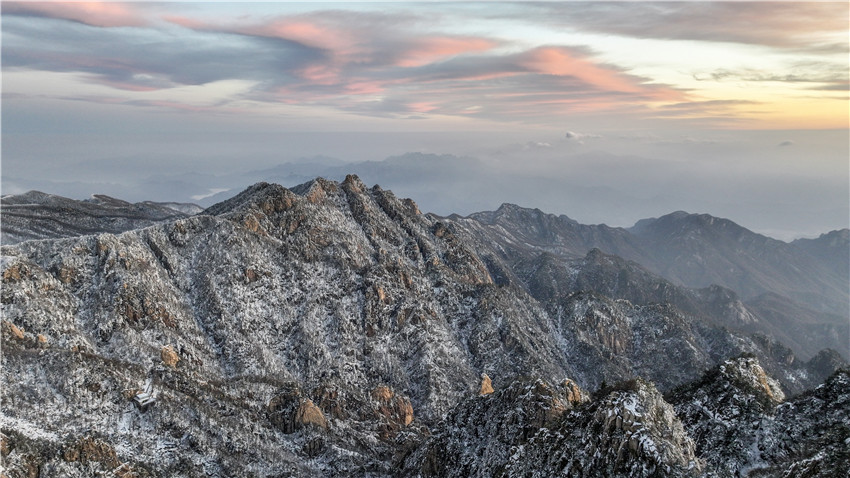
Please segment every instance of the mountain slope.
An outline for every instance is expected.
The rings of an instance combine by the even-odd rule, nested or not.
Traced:
[[[846,229],[842,229],[826,233],[814,239],[798,239],[792,242],[793,245],[809,254],[809,255],[818,259],[827,267],[832,268],[839,276],[847,278],[850,273],[850,230]]]
[[[639,238],[654,258],[652,267],[667,278],[694,287],[705,287],[712,284],[724,286],[736,291],[746,300],[767,292],[773,292],[790,298],[818,311],[828,311],[847,317],[849,310],[847,292],[847,275],[842,276],[798,247],[754,233],[726,219],[716,218],[706,214],[690,214],[679,211],[659,218],[639,221],[630,231]]]
[[[850,455],[846,446],[850,431],[850,422],[846,410],[850,403],[850,376],[847,370],[837,371],[820,386],[786,402],[775,380],[768,376],[753,357],[740,357],[726,362],[706,373],[702,379],[674,390],[667,395],[688,433],[695,438],[697,454],[706,459],[707,469],[722,476],[846,476],[850,469]]]
[[[548,252],[564,259],[582,257],[593,248],[639,263],[651,271],[677,284],[693,288],[703,288],[715,284],[734,290],[745,300],[770,292],[788,297],[808,308],[845,317],[850,316],[850,300],[847,295],[848,278],[846,257],[850,246],[847,232],[835,231],[816,240],[800,240],[790,244],[754,233],[728,220],[704,214],[691,214],[680,211],[657,218],[641,220],[629,229],[614,228],[604,225],[582,225],[564,216],[557,216],[504,203],[498,210],[476,213],[464,218],[457,216],[450,217],[484,242],[495,243],[511,257],[528,259],[529,254]]]
[[[159,222],[173,221],[200,212],[200,208],[192,204],[143,202],[133,204],[103,195],[95,195],[90,200],[80,201],[34,191],[19,195],[8,195],[0,198],[0,210],[2,210],[2,244],[11,244],[27,240],[68,237],[108,232],[117,233],[149,226]]]
[[[837,274],[821,260],[798,247],[755,234],[727,220],[679,212],[657,219],[643,220],[629,230],[601,225],[587,227],[569,219],[511,205],[504,205],[496,211],[477,213],[465,218],[454,216],[450,218],[484,254],[486,260],[503,264],[505,278],[520,282],[535,297],[545,302],[554,294],[586,288],[642,304],[653,302],[671,302],[684,311],[741,332],[765,334],[784,341],[803,357],[811,357],[823,348],[833,347],[850,356],[847,288],[850,284],[850,278]],[[617,258],[614,265],[596,264],[593,273],[586,271],[577,282],[570,275],[581,269],[576,262],[595,249],[639,264],[632,264]],[[817,244],[833,244],[820,249],[831,252],[839,251],[842,245],[840,233]],[[780,300],[788,307],[773,307]],[[675,285],[686,284],[691,291]]]
[[[569,379],[584,389],[638,375],[657,381],[662,391],[688,381],[720,360],[748,351],[775,371],[789,390],[799,391],[818,382],[813,369],[775,342],[730,332],[666,303],[638,305],[590,291],[556,295],[545,303],[534,298],[504,260],[472,241],[456,222],[420,213],[415,204],[351,176],[341,183],[318,179],[290,190],[262,182],[201,214],[128,232],[26,242],[2,248],[2,410],[3,456],[18,470],[34,469],[51,476],[91,476],[106,473],[146,476],[275,476],[391,476],[401,456],[416,457],[431,430],[484,389],[480,377],[486,372],[494,389],[509,389],[526,376],[557,384]],[[645,384],[635,392],[647,407],[660,410],[666,421],[646,430],[653,443],[663,443],[677,422],[659,402],[655,385]],[[644,452],[648,471],[669,463],[689,469],[688,442],[675,439],[684,450],[660,457]],[[621,432],[595,442],[609,458],[617,455],[606,447],[629,442]],[[595,412],[570,422],[591,431],[599,425]],[[606,459],[594,466],[626,473],[630,464]],[[507,433],[490,451],[501,457],[514,438]],[[841,364],[826,354],[816,362],[822,370]],[[619,395],[602,409],[632,400]]]
[[[85,430],[93,430],[110,443],[125,443],[115,453],[156,474],[176,473],[181,464],[155,452],[162,436],[180,435],[168,442],[178,456],[197,462],[207,455],[215,457],[207,468],[220,475],[234,475],[244,462],[264,463],[281,472],[295,466],[322,472],[368,466],[390,446],[379,440],[379,428],[416,419],[435,420],[475,388],[482,370],[502,379],[521,374],[561,377],[570,375],[565,359],[543,328],[547,315],[518,289],[498,289],[477,257],[436,220],[418,214],[414,204],[377,189],[368,190],[354,177],[341,184],[317,180],[303,187],[299,195],[278,186],[260,184],[214,210],[218,216],[203,215],[124,234],[25,243],[3,250],[4,375],[14,384],[3,388],[4,429],[36,430],[56,447],[71,446],[58,437],[86,438]],[[139,389],[149,377],[159,398],[151,413],[137,411],[121,390]],[[328,428],[276,426],[305,420],[296,412],[308,404],[313,416],[324,416]],[[385,414],[371,393],[384,386],[402,401]],[[295,401],[293,411],[282,405],[285,420],[272,419],[267,409]],[[317,464],[301,465],[306,449],[323,457]],[[38,413],[20,402],[36,397],[41,404]],[[274,398],[291,396],[291,383],[304,392],[292,399]],[[195,445],[178,439],[190,429]],[[127,427],[114,428],[117,419],[129,421]],[[264,445],[256,442],[258,435],[271,437]],[[39,418],[44,412],[53,418],[49,423]]]

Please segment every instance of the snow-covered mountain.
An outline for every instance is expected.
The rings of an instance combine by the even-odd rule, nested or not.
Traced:
[[[89,200],[80,201],[36,191],[31,191],[24,194],[3,196],[0,200],[0,211],[2,211],[2,244],[12,244],[26,240],[68,237],[108,232],[115,234],[129,230],[141,228],[160,222],[171,221],[201,212],[202,208],[194,204],[145,202],[131,203],[104,195],[94,195]]]
[[[801,240],[789,244],[754,233],[728,220],[710,216],[676,212],[660,218],[641,220],[630,230],[602,225],[583,225],[564,216],[557,216],[505,203],[498,210],[473,214],[467,217],[452,217],[482,248],[486,248],[535,284],[529,284],[531,293],[544,281],[550,288],[552,281],[561,282],[565,274],[555,271],[597,249],[608,255],[619,256],[601,277],[607,277],[607,294],[637,302],[672,302],[689,313],[709,313],[730,328],[750,333],[761,333],[783,342],[800,356],[808,358],[824,348],[834,348],[850,356],[850,300],[846,256],[850,246],[846,231],[835,231],[815,240]],[[697,295],[703,298],[695,309],[692,303]],[[544,272],[554,276],[534,279]],[[636,267],[619,258],[638,263]],[[726,320],[736,315],[743,320]],[[711,297],[715,304],[704,303]],[[601,286],[594,282],[590,288]]]
[[[497,242],[488,242],[464,221],[421,213],[415,203],[350,176],[340,183],[318,179],[292,189],[261,182],[197,215],[159,222],[122,232],[23,242],[2,247],[2,404],[0,453],[10,476],[366,476],[550,476],[566,469],[581,475],[668,476],[711,474],[719,466],[706,455],[675,400],[662,396],[697,380],[704,371],[744,354],[776,377],[774,396],[793,395],[813,387],[845,364],[838,353],[826,351],[805,362],[772,338],[730,329],[723,320],[742,320],[735,295],[683,289],[617,257],[595,251],[570,261],[534,253],[514,257]],[[791,466],[811,456],[792,450],[764,466]],[[837,432],[817,443],[839,448]],[[830,386],[846,395],[847,380]],[[753,469],[762,462],[735,462]],[[847,411],[846,399],[835,409]]]

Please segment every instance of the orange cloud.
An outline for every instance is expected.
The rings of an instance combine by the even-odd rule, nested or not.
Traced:
[[[3,2],[3,12],[11,14],[28,15],[69,20],[93,26],[105,27],[145,26],[150,22],[133,5],[111,2]]]

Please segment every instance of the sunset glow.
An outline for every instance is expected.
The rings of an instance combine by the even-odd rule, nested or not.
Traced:
[[[343,161],[376,161],[414,151],[475,157],[494,171],[532,171],[544,178],[562,177],[581,185],[594,180],[632,193],[624,202],[663,214],[667,196],[658,189],[682,189],[681,197],[695,197],[697,188],[674,183],[682,178],[704,182],[701,201],[731,184],[764,183],[754,190],[751,217],[759,218],[781,198],[789,203],[806,196],[818,213],[847,222],[850,55],[847,2],[302,2],[229,3],[225,2],[2,2],[3,184],[8,191],[55,187],[91,193],[137,181],[133,167],[158,176],[144,164],[151,157],[184,156],[192,160],[164,162],[170,167],[212,172],[209,155],[220,155],[214,174],[226,177],[233,168],[266,168],[303,157],[326,156]],[[813,159],[823,166],[816,195],[797,194],[811,185],[779,188],[776,176],[791,184],[800,178],[797,165]],[[124,157],[128,166],[107,180],[85,176],[90,161],[115,162]],[[737,203],[728,202],[709,212],[742,211]],[[648,176],[637,186],[632,182],[637,163]],[[619,167],[599,166],[613,154]],[[747,181],[733,166],[746,163]],[[686,167],[671,177],[670,162]],[[217,176],[215,188],[232,188]],[[551,200],[552,207],[581,209]],[[46,170],[57,177],[32,179]],[[587,216],[588,221],[608,221],[606,216]],[[620,223],[641,217],[632,211]]]
[[[239,79],[251,84],[243,90],[199,98],[203,106],[228,110],[228,104],[239,100],[249,115],[251,103],[273,103],[284,112],[293,105],[323,105],[347,115],[404,117],[413,111],[434,122],[438,115],[456,115],[510,123],[518,121],[549,125],[569,115],[621,106],[619,128],[631,121],[669,117],[670,105],[711,127],[782,128],[847,128],[847,4],[696,3],[678,4],[549,3],[397,4],[259,4],[256,10],[236,4],[58,3],[4,2],[4,72],[84,73],[77,80],[104,87],[103,96],[120,96],[132,103],[156,104],[170,88]],[[20,85],[3,91],[20,102],[24,97],[46,94]],[[202,55],[219,66],[195,72]],[[54,31],[49,39],[35,36],[39,30]],[[422,103],[427,98],[428,108],[405,106]],[[466,107],[456,108],[460,96]],[[97,95],[83,101],[102,101]]]

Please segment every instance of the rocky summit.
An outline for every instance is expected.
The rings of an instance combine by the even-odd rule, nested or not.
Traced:
[[[847,447],[850,383],[842,352],[828,349],[799,358],[772,326],[788,317],[766,314],[788,299],[785,281],[761,309],[753,310],[738,290],[717,285],[689,288],[639,264],[640,244],[628,230],[586,226],[540,214],[523,234],[511,227],[528,211],[510,207],[468,218],[424,215],[414,202],[350,176],[341,182],[317,179],[290,189],[262,182],[200,213],[178,207],[114,229],[98,219],[48,235],[37,220],[14,220],[14,243],[2,247],[2,403],[0,452],[6,477],[149,476],[373,476],[844,476],[848,471]],[[39,217],[63,217],[71,224],[80,211],[41,201]],[[94,206],[124,210],[132,206],[102,199]],[[824,341],[815,333],[805,345],[807,352]],[[659,227],[643,223],[640,234],[658,234]],[[634,263],[616,254],[632,248]]]

